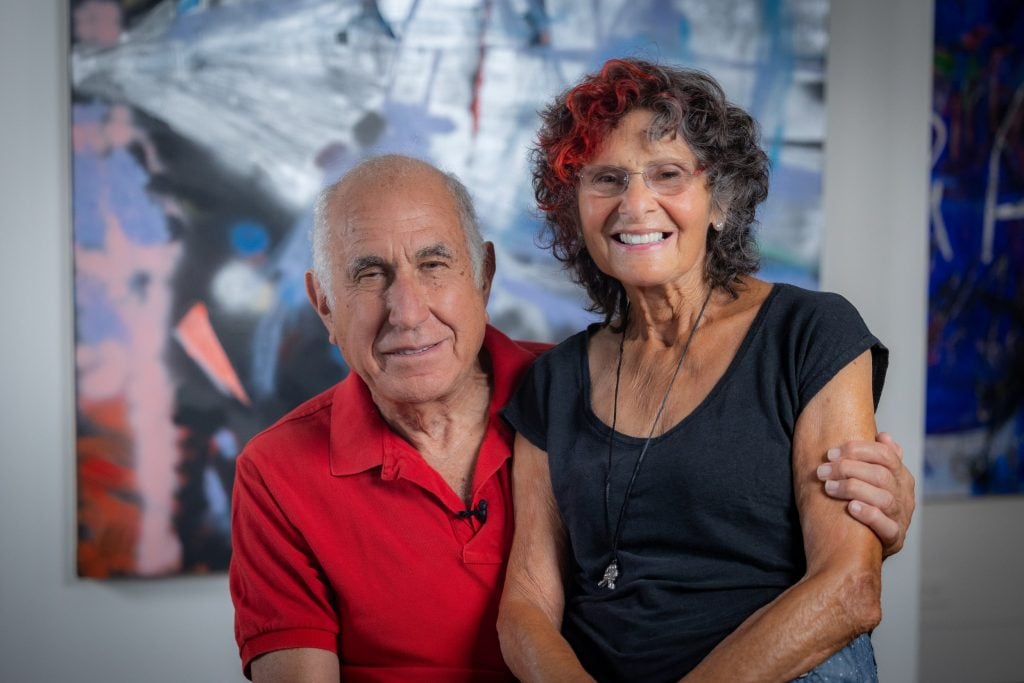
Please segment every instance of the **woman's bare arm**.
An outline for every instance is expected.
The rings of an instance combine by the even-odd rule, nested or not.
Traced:
[[[880,572],[883,549],[873,532],[847,514],[844,502],[827,497],[815,474],[817,466],[825,462],[829,446],[852,439],[871,440],[876,432],[873,412],[870,352],[865,352],[839,372],[810,402],[796,422],[793,455],[794,491],[799,512],[807,562],[806,576],[772,602],[753,614],[716,648],[683,680],[688,681],[789,681],[813,668],[860,634],[870,631],[880,620]]]
[[[560,632],[564,605],[563,574],[567,556],[565,532],[553,493],[547,454],[518,434],[515,441],[513,467],[513,495],[515,514],[515,532],[498,619],[498,633],[503,655],[512,672],[522,681],[591,681]]]

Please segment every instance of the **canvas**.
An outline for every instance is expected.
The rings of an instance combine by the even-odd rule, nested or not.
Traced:
[[[936,0],[930,259],[924,493],[929,499],[1024,492],[1024,42],[1024,5],[1014,0]]]
[[[765,277],[815,286],[820,238],[827,0],[596,0],[585,3],[545,0],[236,0],[208,1],[81,0],[71,2],[71,43],[78,506],[78,571],[83,577],[151,576],[224,570],[230,556],[229,509],[234,460],[247,439],[292,407],[341,379],[348,370],[306,300],[302,274],[310,265],[308,233],[315,194],[368,154],[397,151],[426,159],[462,177],[475,197],[485,237],[496,244],[498,272],[489,308],[493,322],[513,337],[557,341],[589,323],[581,293],[537,243],[540,222],[533,206],[528,161],[540,106],[611,56],[635,56],[704,68],[722,82],[729,96],[759,119],[773,164],[772,193],[760,216]]]

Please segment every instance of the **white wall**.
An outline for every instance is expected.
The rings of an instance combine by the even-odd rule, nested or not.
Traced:
[[[5,681],[240,681],[224,577],[105,583],[77,580],[73,575],[74,510],[71,505],[74,476],[67,100],[65,52],[66,12],[62,2],[2,0],[0,14],[0,334],[0,678]],[[892,350],[892,367],[878,422],[900,438],[911,467],[919,470],[921,453],[926,263],[926,198],[931,29],[931,0],[833,0],[828,90],[829,128],[823,287],[846,293]],[[885,566],[885,619],[875,637],[883,681],[917,681],[918,575],[923,533],[926,546],[925,615],[936,628],[926,627],[921,680],[1012,680],[1013,649],[1005,636],[1019,626],[1023,610],[996,609],[995,592],[1019,583],[1020,541],[1015,555],[998,554],[1014,511],[1020,520],[1021,505],[1014,500],[995,507],[985,503],[919,510],[907,549]],[[995,644],[1007,643],[1006,653],[970,649],[965,657],[959,633],[978,624],[978,605],[993,605],[992,618],[983,624]],[[990,660],[983,676],[971,675],[972,657],[983,654]],[[967,583],[974,600],[959,600],[957,590]],[[1002,580],[992,590],[971,576]],[[944,545],[936,540],[947,532],[955,535]],[[946,601],[928,611],[933,596]]]
[[[1024,593],[1021,580],[1024,570],[1024,502],[1018,497],[936,503],[927,505],[927,524],[922,532],[923,564],[921,578],[921,623],[920,680],[938,683],[959,683],[966,681],[985,683],[1020,683],[1024,678]]]
[[[830,46],[827,85],[828,128],[826,141],[825,208],[826,231],[822,259],[822,288],[842,292],[857,306],[871,329],[890,349],[890,370],[877,417],[880,429],[893,432],[905,449],[905,461],[913,472],[920,472],[922,459],[927,279],[927,197],[930,135],[929,130],[932,28],[932,0],[832,0],[830,18]],[[883,577],[883,621],[873,636],[881,681],[915,681],[917,673],[920,549],[920,529],[927,524],[924,511],[919,508],[905,550],[885,563]]]
[[[232,633],[232,613],[225,577],[106,583],[76,580],[73,575],[74,512],[72,506],[74,468],[71,333],[68,130],[64,3],[51,0],[3,0],[0,4],[0,450],[0,680],[23,683],[68,681],[95,682],[226,682],[242,680]]]

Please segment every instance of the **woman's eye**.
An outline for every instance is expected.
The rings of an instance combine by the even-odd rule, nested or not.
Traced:
[[[599,174],[594,177],[592,182],[597,185],[618,185],[622,183],[621,176],[618,174],[608,172]]]
[[[674,166],[664,166],[657,169],[654,175],[655,178],[661,180],[672,180],[680,178],[686,175],[682,168],[672,165]]]

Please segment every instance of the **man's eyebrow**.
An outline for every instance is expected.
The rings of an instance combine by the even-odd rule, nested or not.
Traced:
[[[432,257],[437,258],[442,258],[450,260],[454,259],[454,255],[447,245],[442,242],[437,243],[424,247],[417,251],[416,255],[418,260],[424,260]]]
[[[348,269],[349,278],[353,278],[358,275],[361,271],[375,267],[386,268],[387,264],[385,260],[378,256],[364,256],[356,258],[350,262]]]

